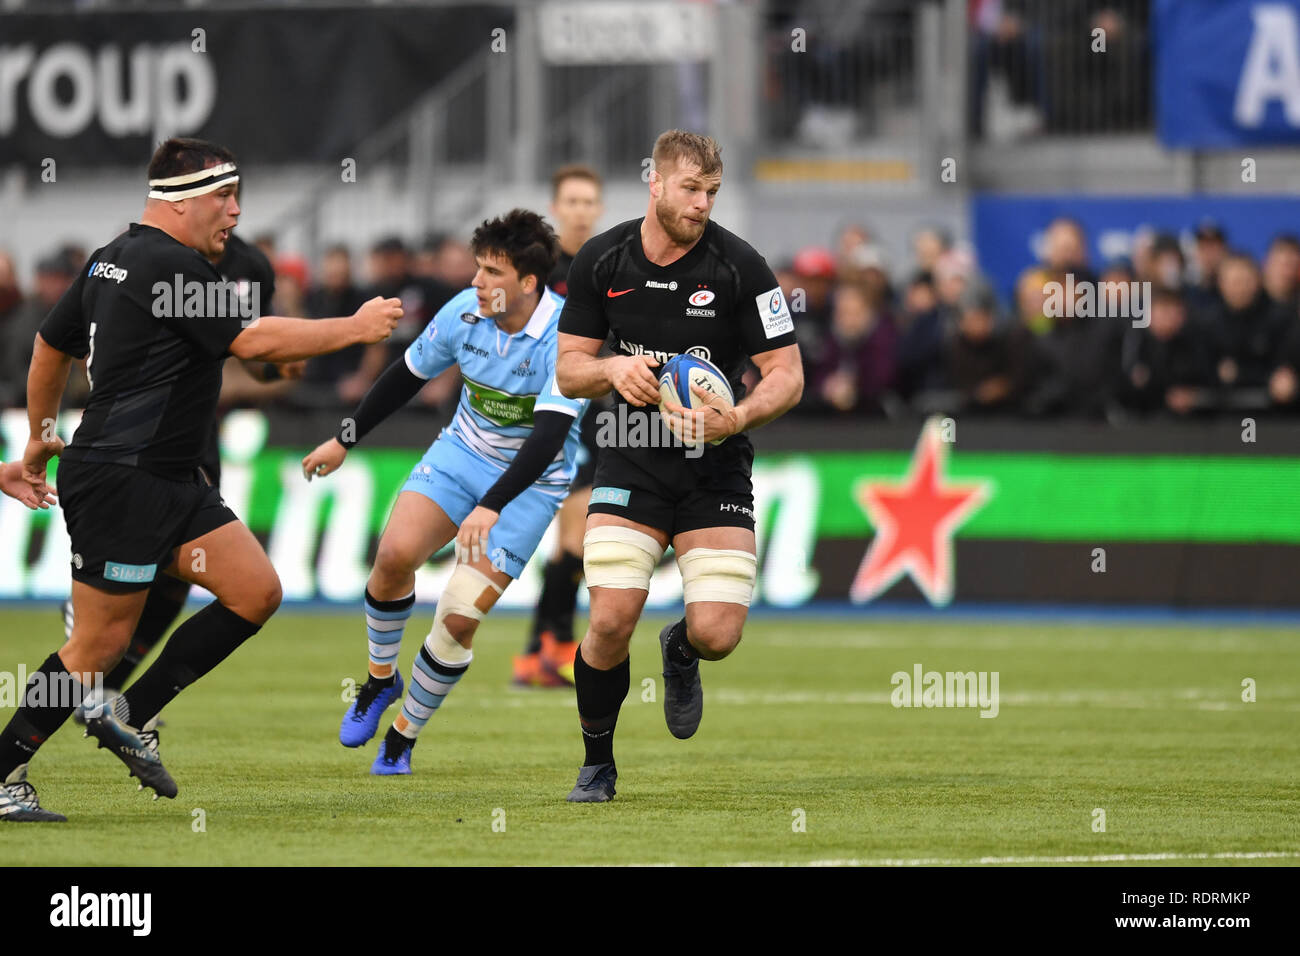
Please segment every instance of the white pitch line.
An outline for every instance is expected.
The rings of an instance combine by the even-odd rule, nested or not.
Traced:
[[[973,649],[981,652],[1049,649],[1055,651],[1093,651],[1114,650],[1141,651],[1165,649],[1176,641],[1179,653],[1225,653],[1239,651],[1253,651],[1294,655],[1300,652],[1273,636],[1228,631],[1207,635],[1183,635],[1171,631],[1169,635],[1115,634],[1095,630],[1077,631],[1057,629],[1040,633],[1031,632],[1003,635],[980,632],[958,631],[921,634],[868,628],[852,634],[837,633],[761,634],[746,637],[746,643],[778,648],[817,649]]]
[[[1206,688],[1181,689],[1146,692],[1071,691],[1000,693],[1000,706],[1052,706],[1061,707],[1090,706],[1123,709],[1149,709],[1166,710],[1185,709],[1214,710],[1247,709],[1235,700],[1222,700],[1223,690]],[[891,692],[762,692],[727,689],[723,688],[708,694],[709,699],[728,704],[792,705],[797,704],[866,705],[890,704],[892,696]],[[1275,695],[1275,702],[1270,702],[1270,709],[1300,710],[1300,702],[1286,699],[1290,695]]]
[[[1260,705],[1242,703],[1235,699],[1223,699],[1223,688],[1176,688],[1150,692],[1132,691],[1115,692],[1098,690],[1001,693],[999,701],[1001,707],[1088,707],[1117,709],[1172,710],[1196,710],[1220,712],[1245,711]],[[892,698],[891,692],[752,691],[721,687],[705,694],[714,703],[739,706],[820,705],[889,705]],[[489,708],[501,707],[518,709],[544,706],[571,709],[575,706],[572,696],[549,693],[520,691],[507,694],[487,694],[476,697],[479,706]],[[1300,703],[1289,688],[1273,688],[1266,710],[1300,711]]]

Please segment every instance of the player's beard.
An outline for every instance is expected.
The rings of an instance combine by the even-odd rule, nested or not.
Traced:
[[[698,226],[683,220],[680,212],[673,210],[665,201],[661,200],[655,204],[655,212],[656,218],[667,235],[677,245],[690,245],[699,239],[707,225],[707,214]]]

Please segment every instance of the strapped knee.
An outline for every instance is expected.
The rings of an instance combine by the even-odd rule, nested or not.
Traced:
[[[756,576],[756,559],[754,555],[742,550],[694,548],[677,557],[683,583],[684,603],[689,604],[704,601],[734,603],[749,606]]]
[[[592,528],[586,532],[583,542],[584,573],[589,587],[648,590],[651,576],[665,550],[653,537],[631,528],[608,525]]]
[[[426,645],[437,660],[450,665],[468,663],[472,658],[472,652],[457,641],[446,626],[447,615],[454,614],[468,618],[476,622],[481,621],[486,613],[478,608],[477,603],[485,588],[490,588],[500,595],[503,589],[478,570],[462,564],[457,564],[438,601],[433,627],[426,641]]]

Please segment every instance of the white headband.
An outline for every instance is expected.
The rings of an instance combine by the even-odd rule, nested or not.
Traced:
[[[208,193],[227,185],[239,181],[237,166],[233,163],[226,163],[218,166],[207,168],[194,172],[166,178],[149,180],[150,190],[147,198],[174,201],[190,198]]]

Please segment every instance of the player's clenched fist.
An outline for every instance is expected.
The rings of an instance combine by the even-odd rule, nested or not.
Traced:
[[[652,356],[643,354],[631,356],[617,356],[610,359],[610,368],[609,373],[611,384],[629,403],[635,406],[655,405],[659,404],[660,396],[657,377],[649,370],[661,364]]]
[[[354,319],[361,328],[361,341],[366,344],[372,344],[388,339],[403,315],[400,298],[385,298],[377,296],[366,302],[355,312]]]
[[[337,470],[343,462],[347,454],[347,448],[340,443],[337,438],[331,438],[321,444],[304,458],[302,462],[303,473],[309,482],[316,475],[323,477]]]

